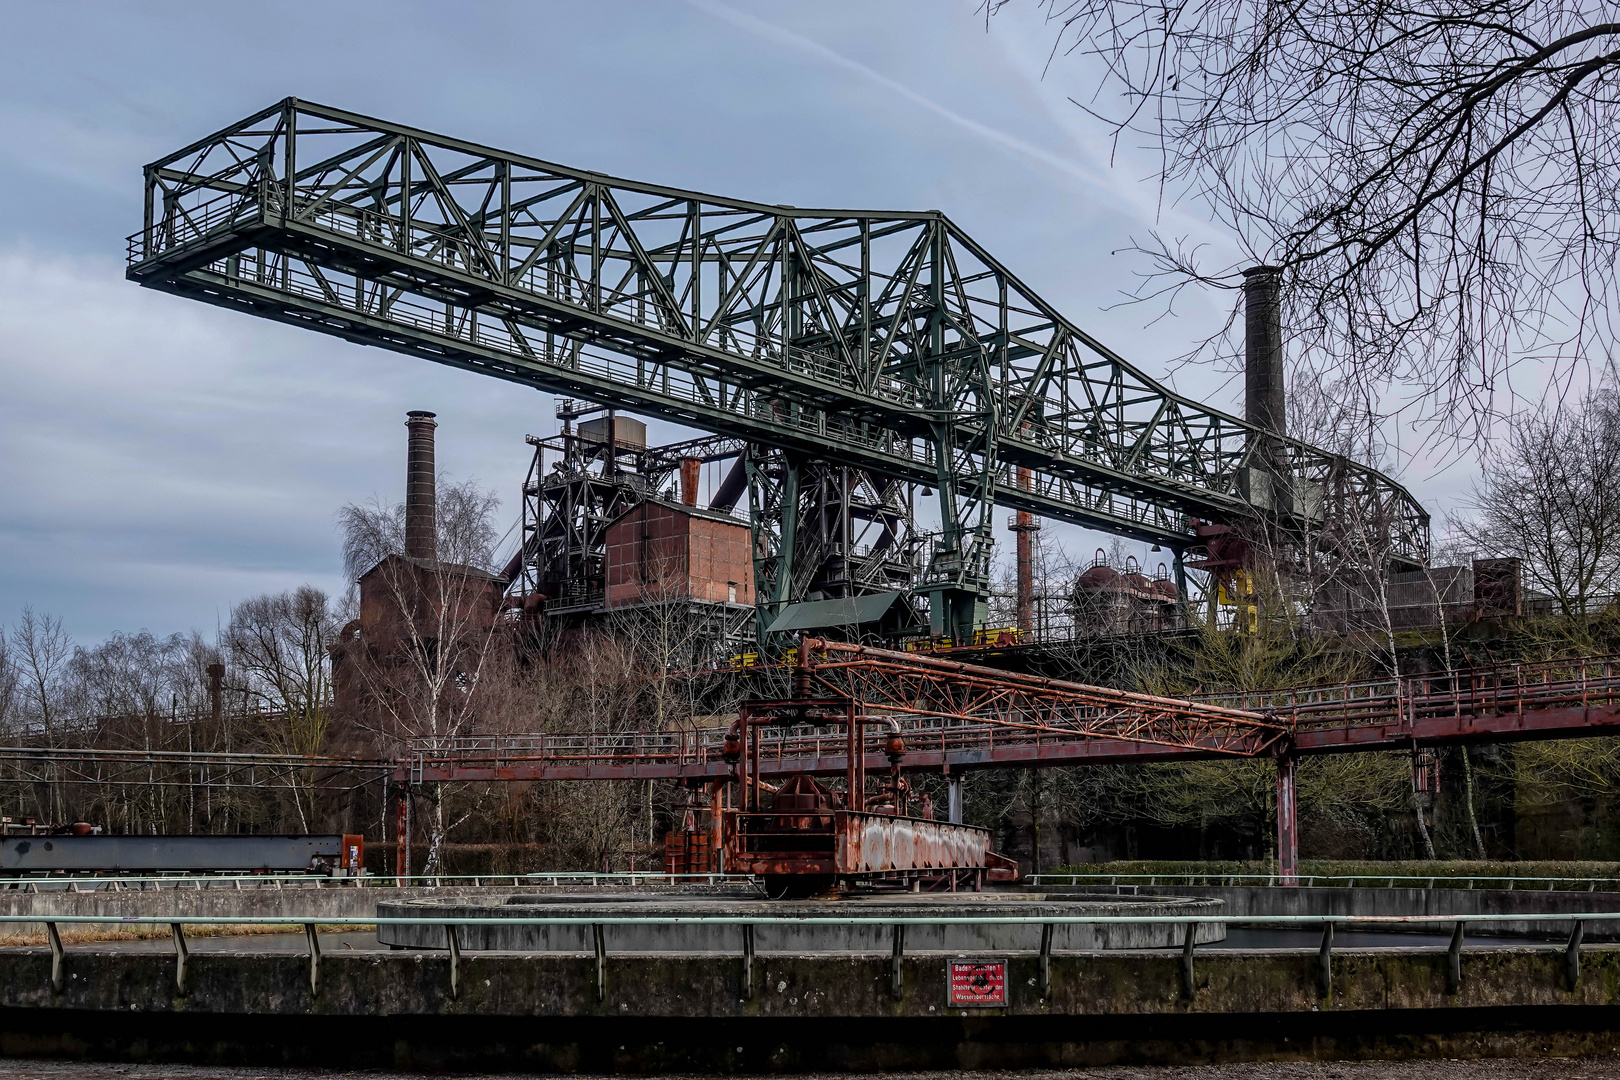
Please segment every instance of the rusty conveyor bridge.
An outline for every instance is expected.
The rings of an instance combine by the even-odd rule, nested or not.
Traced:
[[[1589,735],[1620,730],[1620,657],[1566,659],[1253,693],[1177,699],[1120,691],[864,646],[819,642],[810,651],[814,693],[858,700],[868,712],[899,719],[905,737],[907,770],[938,770],[1267,756],[1273,757]],[[666,732],[482,735],[413,743],[407,765],[412,782],[579,779],[710,779],[727,775],[721,728]],[[771,730],[762,738],[761,769],[766,775],[839,775],[847,768],[843,733],[801,726]],[[883,755],[873,748],[870,767],[881,767]]]
[[[1296,765],[1302,755],[1362,751],[1414,751],[1422,746],[1575,737],[1620,731],[1620,657],[1565,659],[1244,694],[1177,699],[1120,691],[870,647],[813,640],[805,642],[794,674],[799,697],[839,697],[867,715],[895,720],[905,743],[904,768],[913,771],[1124,763],[1228,757],[1275,759],[1279,880],[1294,884],[1298,865]],[[660,733],[477,736],[414,745],[399,779],[407,783],[568,779],[654,779],[713,781],[733,775],[721,730]],[[855,762],[843,731],[797,723],[760,731],[752,765],[759,776],[845,775],[853,764],[874,772],[884,765],[883,747],[867,742],[863,761]]]
[[[896,723],[904,743],[903,769],[959,775],[965,770],[1207,759],[1272,759],[1277,765],[1280,872],[1287,881],[1296,862],[1294,765],[1304,755],[1366,751],[1407,751],[1443,745],[1565,738],[1620,733],[1620,655],[1550,660],[1261,692],[1175,699],[1016,673],[936,657],[811,639],[793,669],[800,698],[844,701],[861,715]],[[162,782],[209,786],[287,782],[314,774],[321,786],[353,787],[392,780],[402,799],[411,786],[436,783],[571,780],[673,780],[699,785],[731,777],[724,728],[661,732],[478,735],[414,743],[401,760],[11,746],[0,749],[0,762],[19,779],[90,784],[136,780],[136,772],[159,764],[202,771]],[[807,723],[766,726],[758,734],[757,774],[762,777],[847,775],[851,764],[847,729]],[[883,746],[867,742],[861,769],[880,772],[888,761]]]

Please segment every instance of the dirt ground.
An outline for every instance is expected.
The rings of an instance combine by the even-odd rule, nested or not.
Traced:
[[[1533,1080],[1620,1080],[1620,1058],[1547,1059],[1434,1060],[1387,1062],[1266,1063],[1160,1068],[1110,1067],[1071,1071],[866,1074],[881,1080]],[[352,1076],[361,1080],[414,1080],[413,1074],[165,1065],[133,1065],[0,1059],[0,1080],[326,1080]],[[849,1080],[850,1074],[803,1076],[798,1080]],[[433,1080],[459,1080],[454,1076],[435,1074]],[[501,1080],[486,1073],[477,1080]],[[573,1080],[596,1080],[585,1076]]]

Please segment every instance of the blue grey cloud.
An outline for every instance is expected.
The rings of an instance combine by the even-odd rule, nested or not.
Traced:
[[[825,0],[734,5],[694,3],[230,4],[187,3],[11,5],[0,50],[0,623],[26,603],[58,613],[83,641],[121,630],[211,630],[235,599],[308,581],[337,592],[343,587],[333,513],[342,502],[403,492],[403,412],[426,407],[440,413],[440,467],[500,488],[512,516],[528,452],[522,436],[553,431],[552,401],[528,390],[139,290],[122,279],[123,238],[140,224],[141,164],[289,94],[609,173],[794,205],[941,208],[1047,297],[1152,372],[1221,318],[1212,301],[1146,328],[1141,310],[1109,310],[1132,266],[1113,252],[1153,223],[1157,196],[1093,145],[1053,75],[1040,82],[1033,20],[1001,20],[988,37],[973,0],[875,4]],[[1232,393],[1221,373],[1186,373],[1179,388],[1231,407]]]

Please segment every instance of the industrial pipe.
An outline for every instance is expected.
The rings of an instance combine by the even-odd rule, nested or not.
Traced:
[[[680,486],[681,500],[684,505],[696,507],[697,503],[701,464],[700,458],[692,457],[686,457],[680,461]]]

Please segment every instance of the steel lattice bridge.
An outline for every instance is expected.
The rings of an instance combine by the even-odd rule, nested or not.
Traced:
[[[960,775],[964,770],[1209,759],[1268,758],[1275,760],[1279,871],[1285,884],[1294,882],[1298,863],[1296,767],[1303,755],[1363,751],[1414,751],[1423,746],[1592,736],[1620,732],[1620,657],[1577,658],[1198,699],[1173,699],[1120,691],[888,650],[811,639],[802,643],[794,673],[795,699],[745,705],[744,711],[776,716],[781,722],[762,730],[748,767],[758,776],[843,775],[857,759],[847,729],[817,725],[817,706],[895,722],[904,744],[903,769]],[[401,769],[402,785],[502,781],[668,779],[696,785],[734,778],[738,761],[731,733],[705,732],[479,736],[416,742]],[[881,771],[888,754],[868,738],[857,762],[866,771]]]
[[[1346,520],[1377,528],[1390,555],[1420,565],[1428,554],[1428,515],[1402,487],[1374,469],[1252,426],[1169,391],[1058,313],[942,213],[800,209],[625,181],[289,98],[147,166],[144,227],[130,239],[128,277],[146,286],[308,329],[739,438],[761,451],[750,472],[761,603],[790,600],[797,468],[823,460],[938,491],[940,523],[918,588],[945,612],[947,633],[971,629],[973,604],[986,588],[995,504],[1168,546],[1177,554],[1200,543],[1192,522],[1260,519],[1294,533]]]
[[[906,744],[904,769],[928,771],[1258,757],[1292,761],[1301,755],[1598,735],[1620,730],[1620,657],[1557,660],[1253,693],[1178,699],[1121,691],[863,646],[811,640],[807,653],[805,696],[855,701],[868,716],[897,718]],[[408,767],[412,783],[610,779],[712,780],[729,775],[722,729],[704,731],[491,735],[413,742]],[[845,734],[810,722],[771,728],[762,741],[761,775],[840,775],[846,768]],[[873,746],[868,767],[883,768],[883,753]]]
[[[1620,731],[1620,657],[1573,658],[1275,691],[1181,699],[1121,691],[881,649],[808,638],[794,667],[794,699],[748,704],[745,711],[771,716],[750,766],[761,776],[844,775],[855,760],[867,771],[882,771],[889,748],[866,741],[859,760],[852,755],[849,729],[816,721],[839,711],[892,723],[904,742],[902,769],[955,774],[977,768],[1015,768],[1206,759],[1273,759],[1277,765],[1278,849],[1283,878],[1291,881],[1297,862],[1295,767],[1303,755],[1364,751],[1410,751],[1429,746],[1604,735]],[[392,779],[402,823],[411,787],[449,783],[569,780],[671,780],[699,786],[734,777],[737,760],[724,730],[701,731],[486,735],[415,741],[403,760],[24,747],[0,749],[0,770],[23,782],[146,783],[134,771],[166,765],[187,771],[161,783],[192,787],[298,783],[349,789]]]

